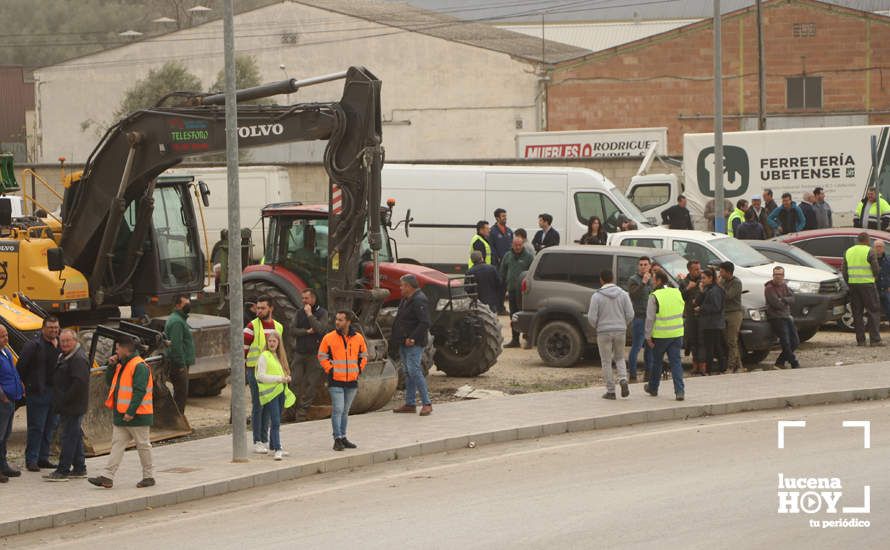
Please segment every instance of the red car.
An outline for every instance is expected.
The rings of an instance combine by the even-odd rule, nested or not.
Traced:
[[[839,270],[841,269],[844,255],[847,249],[855,244],[857,235],[861,233],[864,229],[852,227],[843,228],[819,229],[781,235],[772,239],[786,243],[800,248]],[[880,239],[890,246],[890,233],[877,230],[867,229],[866,231],[869,235],[873,244],[875,240]]]

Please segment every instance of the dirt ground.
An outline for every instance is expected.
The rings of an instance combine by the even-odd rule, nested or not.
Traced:
[[[460,386],[469,385],[477,389],[497,390],[509,394],[517,394],[578,388],[603,385],[601,370],[597,358],[585,358],[577,366],[569,368],[552,368],[545,366],[534,349],[505,349],[496,365],[483,375],[476,378],[452,378],[434,369],[430,373],[428,380],[433,403],[461,400],[453,395]],[[890,348],[856,347],[853,333],[825,327],[809,341],[801,344],[797,352],[802,367],[844,366],[853,364],[883,361],[890,352]],[[230,433],[229,419],[230,387],[226,387],[220,396],[209,398],[189,398],[186,415],[195,432],[186,439],[196,439]],[[25,410],[21,407],[16,415],[13,434],[9,443],[9,458],[18,461],[23,451],[25,435]],[[779,353],[774,350],[757,368],[770,368]],[[398,391],[391,402],[392,407],[403,402],[403,392]],[[506,317],[501,317],[506,342],[510,338]],[[890,339],[890,329],[885,325],[882,332]],[[249,411],[249,394],[246,398]]]

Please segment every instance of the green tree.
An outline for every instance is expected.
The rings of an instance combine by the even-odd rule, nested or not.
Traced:
[[[146,78],[138,81],[126,93],[120,105],[113,115],[115,120],[119,120],[134,111],[154,106],[161,98],[170,93],[178,91],[187,91],[198,92],[201,88],[201,83],[197,76],[191,73],[181,63],[171,60],[158,69],[151,69]]]
[[[245,55],[236,55],[235,61],[236,75],[236,88],[239,89],[261,85],[262,80],[257,62],[255,56]],[[225,70],[221,69],[218,73],[215,81],[211,86],[209,92],[223,92],[225,88]]]

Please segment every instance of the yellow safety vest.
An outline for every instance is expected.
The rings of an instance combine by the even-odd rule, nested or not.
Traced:
[[[283,392],[285,393],[285,409],[293,406],[296,401],[296,397],[286,383],[279,382],[275,383],[264,383],[257,380],[259,400],[262,406],[269,403]],[[260,355],[266,359],[267,369],[265,374],[277,376],[284,376],[284,372],[283,368],[275,355],[267,350]]]
[[[255,318],[251,323],[254,334],[254,338],[248,350],[246,361],[247,368],[252,368],[256,366],[258,359],[265,347],[265,334],[262,322],[259,318]],[[283,325],[277,321],[273,320],[275,329],[279,336],[283,336]]]
[[[470,256],[475,250],[474,245],[477,241],[481,241],[484,245],[485,251],[485,255],[484,260],[486,264],[491,264],[491,247],[487,240],[477,233],[471,240],[470,247]],[[472,259],[468,259],[468,268],[473,266]]]
[[[652,338],[664,339],[681,337],[684,335],[683,318],[684,303],[681,292],[675,288],[664,287],[651,293],[655,297],[658,307],[652,333]]]
[[[868,260],[868,256],[871,251],[869,246],[862,244],[858,244],[849,248],[845,253],[845,259],[847,268],[849,284],[874,284],[875,280],[871,266]]]
[[[734,232],[732,228],[732,223],[734,219],[739,219],[740,223],[744,223],[745,219],[745,212],[737,208],[736,208],[728,218],[727,223],[726,231],[728,236],[732,237],[734,236]]]
[[[890,214],[890,204],[882,197],[879,195],[877,201],[872,203],[868,213],[865,217],[862,212],[864,204],[863,201],[859,203],[856,210],[856,216],[860,217],[862,220],[863,227],[866,227],[872,217],[877,222],[879,222],[878,217],[878,206],[880,206],[881,217]],[[867,219],[863,219],[861,218],[869,218]]]

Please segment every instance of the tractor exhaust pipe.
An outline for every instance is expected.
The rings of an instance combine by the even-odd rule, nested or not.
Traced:
[[[236,101],[239,102],[252,100],[293,93],[301,88],[336,80],[345,79],[347,75],[347,71],[328,74],[301,80],[293,79],[289,79],[240,90],[236,90]],[[225,105],[225,95],[221,93],[206,96],[200,99],[200,103],[204,105]]]

